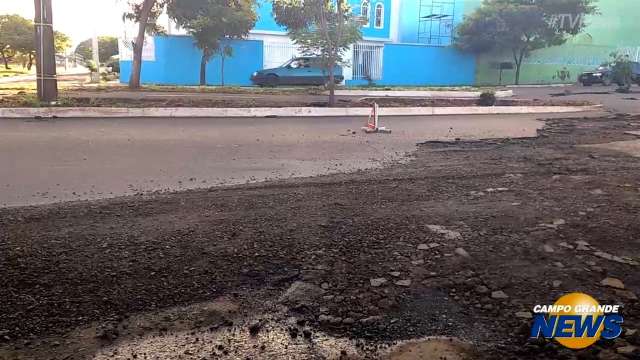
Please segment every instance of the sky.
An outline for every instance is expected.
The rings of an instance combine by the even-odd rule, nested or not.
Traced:
[[[52,0],[52,6],[54,29],[63,32],[71,37],[75,46],[80,42],[95,35],[103,35],[122,36],[124,27],[122,20],[122,14],[127,4],[127,0]],[[29,19],[34,20],[34,0],[0,0],[0,15],[7,14],[17,14]]]

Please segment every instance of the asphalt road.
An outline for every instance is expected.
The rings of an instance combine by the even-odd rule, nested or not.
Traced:
[[[555,99],[556,100],[584,100],[589,101],[595,104],[601,104],[608,110],[621,113],[636,114],[640,114],[640,86],[634,85],[631,93],[625,94],[615,92],[616,86],[610,86],[594,85],[590,87],[585,87],[581,85],[572,85],[570,86],[516,87],[512,89],[516,98],[540,99],[545,100]]]
[[[349,118],[207,119],[64,119],[49,121],[0,119],[0,206],[16,206],[120,196],[150,191],[177,190],[256,181],[342,172],[381,166],[384,162],[397,160],[415,149],[416,143],[428,140],[444,140],[534,136],[543,123],[531,115],[512,116],[418,117],[382,118],[383,124],[393,130],[392,134],[364,134],[360,129],[366,119]]]

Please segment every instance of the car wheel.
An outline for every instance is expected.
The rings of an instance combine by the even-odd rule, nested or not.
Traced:
[[[586,82],[581,83],[584,85],[582,86],[588,87],[592,86],[592,83]]]
[[[277,75],[273,74],[268,74],[266,77],[265,81],[265,85],[268,86],[274,87],[278,86],[279,82],[279,79]]]
[[[612,84],[612,80],[609,78],[604,78],[602,83],[604,87],[605,86],[610,86]]]

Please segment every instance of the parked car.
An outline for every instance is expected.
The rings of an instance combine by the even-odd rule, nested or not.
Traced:
[[[326,85],[329,81],[329,75],[324,69],[320,58],[312,57],[297,57],[288,61],[281,66],[276,68],[265,69],[254,72],[251,77],[251,81],[255,84],[261,86],[296,85]],[[336,65],[334,69],[334,78],[336,83],[341,83],[344,79],[341,67]]]
[[[594,84],[603,84],[604,86],[608,86],[612,84],[613,80],[613,71],[611,67],[607,66],[601,66],[596,69],[592,71],[583,72],[579,77],[578,80],[583,86],[591,86]]]

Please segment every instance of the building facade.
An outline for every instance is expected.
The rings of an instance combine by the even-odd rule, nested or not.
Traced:
[[[362,28],[363,39],[352,47],[345,56],[349,63],[344,68],[346,86],[368,85],[397,86],[435,86],[513,84],[514,71],[506,70],[500,74],[497,64],[513,61],[509,54],[492,53],[479,56],[458,51],[453,46],[455,28],[465,17],[481,5],[481,0],[348,0],[353,12],[362,17],[364,24]],[[574,82],[580,72],[598,65],[606,60],[612,51],[621,51],[640,59],[640,27],[629,14],[640,13],[640,0],[599,0],[600,14],[584,19],[588,24],[585,32],[569,40],[566,45],[536,51],[524,61],[520,82],[532,84]],[[270,0],[258,0],[257,7],[258,20],[248,39],[233,42],[234,56],[225,59],[224,68],[219,57],[212,58],[207,70],[207,84],[221,85],[223,77],[226,85],[250,85],[249,76],[256,70],[279,66],[300,53],[287,35],[286,29],[278,25],[273,18]],[[146,43],[142,74],[143,84],[198,85],[199,76],[200,52],[184,31],[167,21],[168,35],[149,38]],[[130,72],[130,40],[136,35],[131,31],[126,31],[121,42],[121,81],[127,82]]]
[[[466,3],[480,0],[349,0],[352,11],[363,19],[362,34],[364,39],[351,47],[345,56],[349,64],[343,67],[346,85],[472,85],[475,81],[475,56],[455,50],[451,46],[454,26],[463,18]],[[234,56],[225,59],[223,75],[221,59],[214,57],[207,67],[207,84],[221,85],[223,77],[225,85],[250,85],[249,76],[256,70],[278,66],[301,53],[288,36],[285,28],[278,25],[273,17],[270,0],[258,0],[257,7],[258,20],[248,39],[232,42]],[[192,40],[185,32],[168,22],[168,36],[157,36],[147,39],[141,77],[143,84],[198,85],[199,76],[200,50],[195,47]],[[121,82],[128,81],[131,65],[131,40],[135,35],[133,27],[125,33],[121,42]]]

